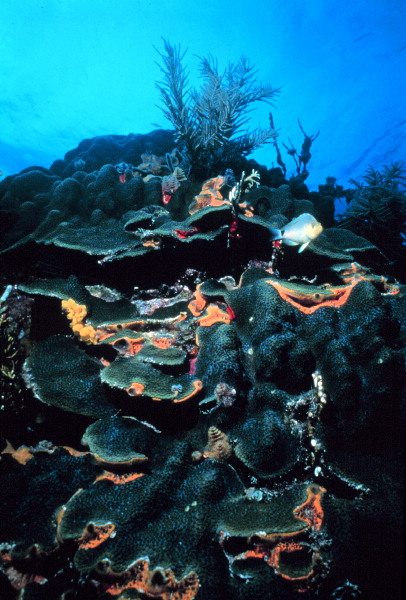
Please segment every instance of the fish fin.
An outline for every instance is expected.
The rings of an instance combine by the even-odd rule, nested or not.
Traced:
[[[278,240],[282,238],[282,233],[280,229],[276,229],[269,227],[268,228],[268,229],[270,233],[270,241],[273,241]]]
[[[310,241],[307,242],[301,245],[299,249],[298,248],[298,253],[300,253],[307,247],[310,242]]]

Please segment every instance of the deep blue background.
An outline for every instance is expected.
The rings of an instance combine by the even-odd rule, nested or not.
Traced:
[[[259,80],[282,89],[274,110],[275,123],[280,132],[280,142],[291,140],[299,150],[303,138],[296,121],[299,117],[307,134],[321,133],[314,145],[308,184],[313,189],[329,175],[337,176],[339,184],[346,185],[349,177],[360,177],[369,164],[378,167],[393,160],[402,160],[406,154],[406,0],[353,0],[347,3],[330,0],[298,0],[249,2],[238,0],[106,0],[4,0],[0,16],[0,169],[5,176],[31,165],[48,166],[85,138],[106,134],[146,133],[158,126],[170,127],[157,106],[159,99],[155,84],[160,75],[156,62],[159,58],[154,46],[162,51],[162,36],[188,50],[186,59],[191,72],[191,83],[197,83],[198,56],[212,55],[218,58],[220,67],[237,60],[243,53],[257,67]],[[267,127],[269,107],[264,104],[252,113],[252,127]],[[254,153],[254,158],[270,168],[276,159],[271,145]],[[293,170],[294,166],[285,154],[287,164]]]

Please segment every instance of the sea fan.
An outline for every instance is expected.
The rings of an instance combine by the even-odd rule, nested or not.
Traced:
[[[223,73],[219,72],[217,61],[211,57],[200,59],[200,74],[203,81],[202,87],[198,90],[188,87],[188,73],[182,63],[185,54],[177,47],[164,40],[165,53],[159,53],[163,63],[158,65],[163,73],[163,80],[156,84],[160,92],[162,103],[161,110],[176,130],[178,143],[188,156],[192,168],[206,177],[216,173],[228,163],[238,157],[249,155],[257,148],[275,138],[277,134],[273,129],[264,130],[256,129],[250,132],[243,130],[248,122],[248,115],[254,102],[260,101],[268,103],[278,94],[277,90],[268,85],[257,84],[256,73],[245,57],[241,57],[237,64],[229,64]]]

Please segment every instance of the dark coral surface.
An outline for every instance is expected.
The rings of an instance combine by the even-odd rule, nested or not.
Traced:
[[[2,427],[0,531],[1,582],[4,598],[42,600],[104,600],[122,598],[177,600],[332,599],[399,600],[402,581],[405,297],[396,269],[376,245],[348,230],[335,228],[329,200],[286,182],[281,173],[245,161],[246,175],[225,173],[205,182],[189,181],[179,164],[171,175],[175,155],[170,131],[149,138],[113,136],[86,141],[50,169],[33,168],[4,181],[0,190],[4,222],[4,292],[1,299],[2,375]],[[324,232],[302,252],[271,241],[269,232],[308,212],[324,224]]]

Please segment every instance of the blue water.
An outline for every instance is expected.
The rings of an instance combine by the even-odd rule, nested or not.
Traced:
[[[35,164],[47,167],[85,138],[107,134],[147,133],[158,126],[168,129],[169,125],[158,107],[159,98],[155,83],[160,77],[157,50],[163,50],[162,36],[188,50],[185,61],[190,70],[190,83],[198,84],[198,56],[212,55],[218,59],[220,67],[236,62],[243,53],[257,69],[259,80],[282,89],[272,113],[282,142],[291,142],[299,149],[303,138],[297,122],[298,117],[308,135],[320,134],[313,146],[308,185],[313,190],[331,174],[345,187],[350,177],[359,178],[369,164],[377,168],[386,163],[401,160],[406,156],[406,119],[404,114],[406,93],[406,2],[402,0],[354,0],[348,3],[314,0],[263,1],[250,3],[240,0],[206,0],[200,3],[184,0],[9,0],[2,4],[0,19],[0,170],[4,176]],[[251,126],[267,128],[269,106],[259,104],[251,114]],[[253,158],[270,168],[276,159],[273,147],[269,145],[255,152]],[[294,163],[284,154],[289,170],[294,172]]]

